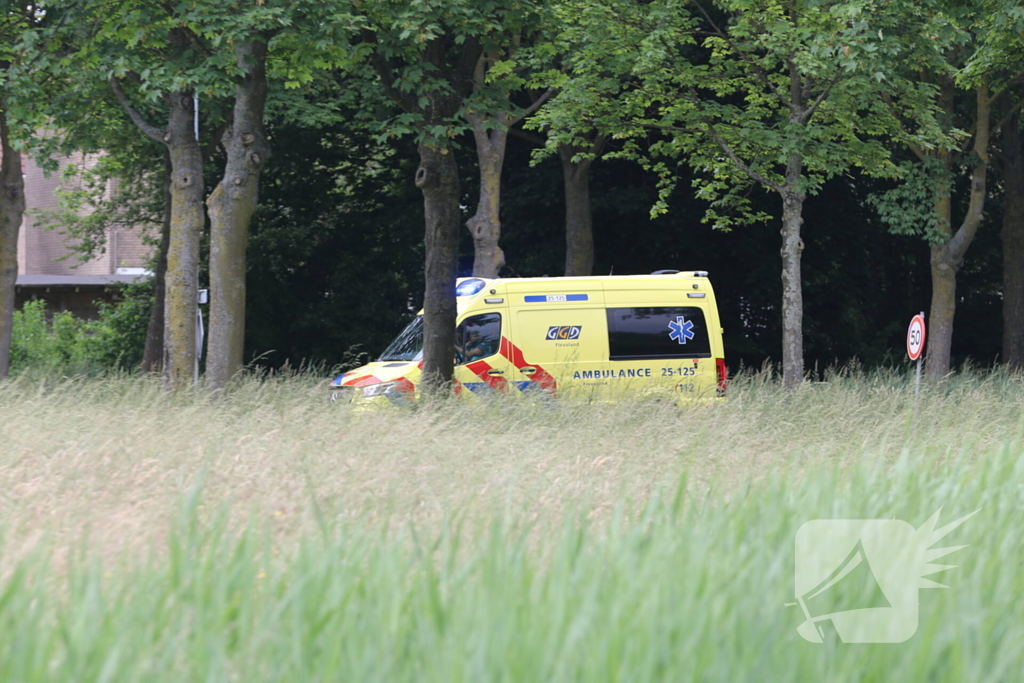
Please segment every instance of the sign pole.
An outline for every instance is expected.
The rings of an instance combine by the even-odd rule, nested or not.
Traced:
[[[907,350],[909,358],[916,362],[915,405],[919,397],[921,380],[922,366],[922,358],[926,337],[925,313],[923,311],[912,318],[907,334]]]
[[[203,323],[203,317],[199,304],[206,303],[207,290],[199,290],[199,275],[197,271],[197,278],[196,282],[198,295],[197,299],[196,318],[196,341],[194,371],[194,385],[198,385],[200,376],[200,364],[202,353],[205,333]],[[194,135],[197,142],[199,141],[200,132],[199,113],[199,97],[197,91],[193,93],[194,117]]]
[[[916,362],[916,376],[915,397],[915,401],[917,401],[919,397],[921,381],[922,367],[922,355],[919,355]],[[925,315],[923,310],[920,314],[923,322]]]

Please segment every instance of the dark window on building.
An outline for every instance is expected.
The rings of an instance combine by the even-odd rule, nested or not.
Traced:
[[[705,358],[711,356],[710,342],[703,310],[697,307],[638,307],[634,308],[616,308],[607,310],[610,356],[610,360],[639,360],[657,358]]]
[[[501,316],[497,313],[488,313],[469,317],[459,324],[456,331],[456,364],[461,365],[494,355],[499,352],[501,336]]]

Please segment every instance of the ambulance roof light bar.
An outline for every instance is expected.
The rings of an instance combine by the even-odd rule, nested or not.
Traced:
[[[456,288],[456,295],[457,297],[474,295],[481,291],[487,283],[483,280],[478,278],[471,278],[459,283]]]

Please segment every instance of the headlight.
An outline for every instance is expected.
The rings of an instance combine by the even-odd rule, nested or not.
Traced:
[[[366,398],[388,394],[395,389],[397,382],[386,382],[361,387],[362,397]]]

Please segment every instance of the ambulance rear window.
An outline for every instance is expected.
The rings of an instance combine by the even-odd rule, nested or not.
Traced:
[[[635,308],[607,308],[610,360],[630,360],[682,358],[702,358],[711,357],[710,343],[703,310],[697,307],[637,307]]]

